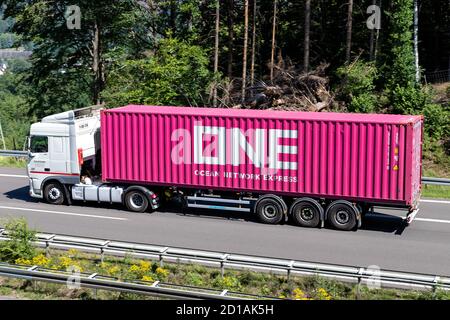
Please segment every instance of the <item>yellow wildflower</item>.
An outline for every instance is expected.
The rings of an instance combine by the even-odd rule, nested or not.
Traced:
[[[129,269],[130,272],[134,273],[138,273],[142,270],[141,269],[138,265],[133,264]]]
[[[140,261],[140,264],[139,264],[141,271],[142,272],[144,273],[150,271],[151,266],[150,262],[146,261]]]
[[[167,277],[169,275],[169,271],[161,267],[158,267],[156,270],[156,274],[161,277]]]
[[[36,256],[32,259],[32,263],[33,265],[44,266],[48,266],[50,262],[50,259],[45,256],[46,255],[40,254]]]
[[[332,298],[330,294],[323,288],[319,288],[317,294],[318,298],[321,300],[331,300]]]
[[[107,271],[109,275],[116,275],[120,270],[121,269],[117,266],[114,266],[110,267]]]
[[[312,300],[312,299],[307,297],[307,296],[301,289],[297,288],[295,290],[294,288],[293,295],[295,300]]]
[[[62,256],[60,257],[59,258],[59,265],[60,267],[65,269],[66,268],[73,265],[74,264],[71,258],[70,257]]]
[[[154,279],[150,276],[144,275],[142,278],[143,281],[152,282],[154,282]]]
[[[32,261],[27,259],[21,258],[19,258],[15,260],[15,263],[19,265],[32,265]]]

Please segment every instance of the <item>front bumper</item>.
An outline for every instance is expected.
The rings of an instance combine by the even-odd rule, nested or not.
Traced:
[[[30,178],[29,181],[29,195],[33,198],[43,199],[43,197],[42,193],[37,193],[33,186],[33,179]]]

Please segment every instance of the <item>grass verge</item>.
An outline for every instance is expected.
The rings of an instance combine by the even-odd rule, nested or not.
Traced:
[[[0,167],[22,168],[25,168],[27,162],[23,159],[12,157],[4,157],[0,156]]]
[[[446,199],[450,199],[450,187],[446,186],[432,185],[423,185],[422,190],[422,197],[425,198],[431,198]]]
[[[227,289],[231,291],[299,300],[351,300],[355,299],[376,300],[389,300],[393,299],[408,300],[418,300],[439,299],[450,300],[450,294],[439,290],[435,292],[386,289],[372,289],[362,286],[359,291],[355,285],[340,282],[315,276],[307,277],[293,277],[289,280],[284,276],[246,271],[227,270],[222,278],[218,269],[196,265],[174,264],[165,264],[162,268],[158,263],[128,258],[105,257],[104,263],[100,261],[98,256],[81,253],[75,250],[71,250],[67,252],[52,251],[48,258],[41,251],[37,251],[37,255],[31,259],[17,259],[17,264],[38,265],[48,268],[63,270],[73,266],[79,268],[84,272],[95,273],[116,277],[120,279],[129,279],[146,281],[150,284],[157,280],[168,283],[220,289]],[[33,299],[156,299],[148,296],[87,289],[72,290],[62,285],[26,281],[18,279],[0,278],[0,295],[9,295],[20,298]]]

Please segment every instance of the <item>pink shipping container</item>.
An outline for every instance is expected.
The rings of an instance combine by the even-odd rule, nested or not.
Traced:
[[[331,199],[340,199],[409,207],[416,207],[420,196],[421,180],[421,161],[423,116],[293,112],[179,107],[144,106],[129,105],[125,107],[101,111],[102,174],[104,182],[110,182],[232,191],[237,192],[246,191],[263,194],[270,193],[295,197],[304,196]]]

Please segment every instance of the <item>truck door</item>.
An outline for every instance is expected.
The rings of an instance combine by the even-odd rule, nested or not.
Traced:
[[[36,172],[41,173],[50,171],[49,160],[48,140],[48,136],[33,135],[30,139],[30,152],[31,158],[29,164],[29,172]]]
[[[51,172],[56,173],[70,173],[70,166],[68,154],[68,148],[67,144],[68,142],[66,137],[51,136],[49,139],[49,167]]]

